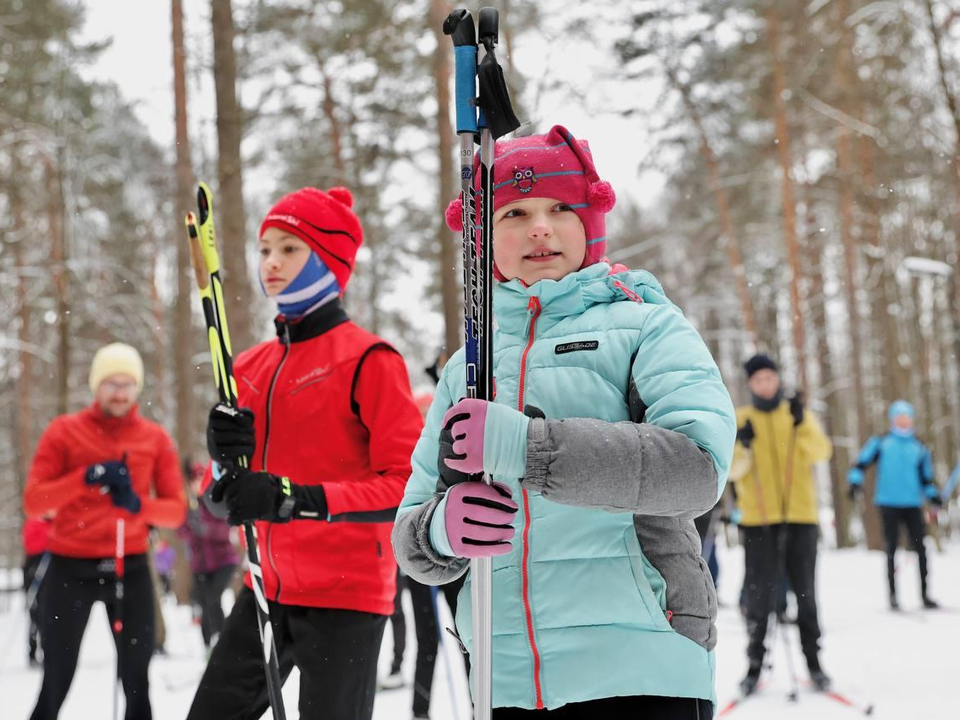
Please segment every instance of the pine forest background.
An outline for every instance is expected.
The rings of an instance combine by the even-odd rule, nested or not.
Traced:
[[[80,41],[86,3],[61,0],[0,0],[0,451],[0,566],[19,562],[20,499],[36,440],[51,418],[89,404],[87,373],[95,349],[114,340],[130,342],[144,355],[148,377],[140,407],[172,432],[183,455],[202,460],[204,419],[214,396],[182,223],[199,177],[214,187],[235,347],[269,337],[271,307],[256,285],[256,223],[279,194],[307,185],[351,187],[367,236],[345,304],[354,320],[391,340],[407,358],[414,388],[430,389],[423,367],[461,343],[459,241],[442,225],[442,210],[458,188],[450,104],[452,52],[439,27],[452,5],[442,0],[187,0],[205,21],[185,28],[182,0],[168,0],[172,30],[168,55],[142,60],[173,65],[175,146],[159,147],[117,85],[83,74],[109,42]],[[758,348],[780,358],[786,379],[820,415],[837,447],[822,505],[836,517],[838,545],[851,542],[844,475],[859,444],[886,427],[886,405],[901,396],[917,404],[919,435],[932,446],[941,484],[960,452],[960,289],[954,275],[960,244],[960,6],[945,0],[671,0],[596,0],[588,4],[501,0],[501,59],[525,133],[543,132],[564,117],[540,117],[546,101],[592,108],[597,117],[618,116],[652,140],[633,161],[638,177],[661,177],[663,191],[651,199],[620,185],[609,235],[609,257],[653,272],[707,340],[738,403],[746,400],[740,362]],[[586,72],[574,77],[556,71],[550,56],[525,73],[520,48],[535,41],[581,59]],[[204,112],[195,97],[213,87],[215,113]],[[875,516],[866,515],[867,542],[880,546]]]

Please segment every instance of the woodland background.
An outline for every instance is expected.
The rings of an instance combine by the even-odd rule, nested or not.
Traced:
[[[354,320],[393,341],[408,360],[414,386],[429,387],[422,368],[461,343],[460,243],[442,224],[442,210],[458,188],[450,107],[452,47],[439,29],[452,4],[441,0],[196,0],[206,22],[184,29],[182,0],[166,0],[173,28],[168,55],[142,60],[173,65],[175,145],[159,147],[116,83],[90,80],[82,71],[106,46],[79,40],[87,3],[62,0],[0,0],[0,441],[0,566],[18,563],[22,492],[36,439],[52,417],[87,405],[89,360],[99,346],[118,339],[138,346],[149,375],[140,407],[174,434],[183,455],[202,459],[205,416],[214,399],[206,342],[192,282],[182,221],[199,177],[213,186],[235,348],[268,337],[271,304],[259,296],[254,245],[259,218],[280,194],[306,185],[351,187],[367,238],[345,303]],[[954,277],[960,239],[960,5],[944,0],[596,0],[587,4],[501,0],[501,59],[520,119],[537,118],[519,132],[543,132],[563,117],[538,118],[545,97],[627,120],[651,140],[632,162],[638,177],[660,176],[664,190],[651,199],[621,186],[609,233],[610,259],[651,270],[705,336],[738,403],[746,400],[740,362],[758,348],[780,358],[788,381],[820,415],[837,447],[822,504],[834,515],[839,546],[851,542],[844,475],[859,444],[886,427],[886,404],[901,396],[917,405],[919,436],[932,446],[941,485],[960,453],[960,288]],[[590,79],[557,73],[549,55],[533,70],[514,63],[522,45],[545,40],[559,52],[582,58]],[[213,78],[215,114],[200,112],[195,99]],[[868,543],[879,547],[876,517],[866,513]],[[250,187],[253,176],[270,178],[270,191]]]

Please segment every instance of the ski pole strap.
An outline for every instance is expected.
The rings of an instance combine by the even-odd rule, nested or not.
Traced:
[[[485,54],[478,67],[480,119],[481,126],[488,127],[494,140],[516,130],[521,124],[514,113],[502,70],[496,58],[495,48],[498,42],[499,16],[496,8],[482,8],[479,17],[479,38],[485,49]]]
[[[456,129],[458,134],[477,132],[476,86],[477,61],[477,49],[475,28],[473,18],[469,11],[464,9],[455,9],[446,19],[443,26],[444,33],[451,36],[454,46],[455,74],[455,97]]]

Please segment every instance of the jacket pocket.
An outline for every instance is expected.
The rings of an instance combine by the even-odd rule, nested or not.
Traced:
[[[666,583],[660,574],[649,562],[642,552],[632,522],[624,531],[624,541],[637,589],[651,623],[656,630],[663,631],[673,631],[666,615]]]

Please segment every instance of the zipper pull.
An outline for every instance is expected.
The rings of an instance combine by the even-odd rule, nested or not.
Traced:
[[[533,329],[533,325],[534,321],[540,312],[541,307],[539,297],[533,296],[529,298],[527,309],[528,321],[526,331],[527,338],[531,336]]]
[[[284,328],[283,343],[289,348],[291,344],[290,333],[289,325],[284,324]]]

